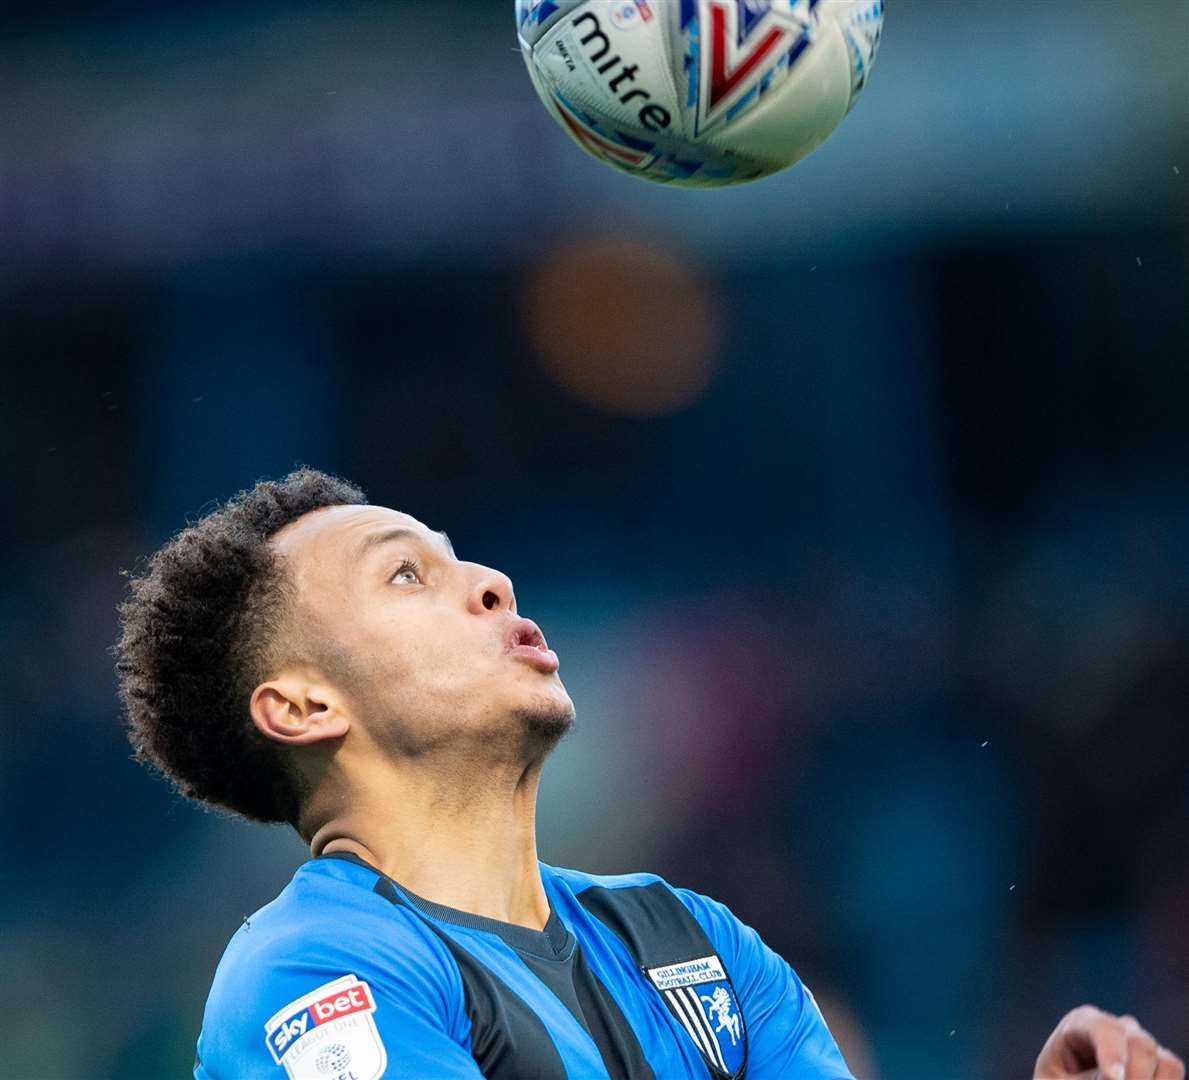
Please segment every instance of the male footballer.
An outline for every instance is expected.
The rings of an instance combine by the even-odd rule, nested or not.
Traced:
[[[518,612],[511,581],[498,571],[457,558],[445,536],[401,512],[369,505],[356,487],[318,471],[300,470],[277,482],[261,482],[178,534],[154,555],[121,607],[120,686],[133,745],[187,796],[258,821],[290,823],[312,850],[282,893],[237,929],[218,967],[205,1011],[194,1074],[197,1080],[375,1080],[379,1078],[528,1080],[738,1078],[753,1080],[840,1080],[852,1076],[811,994],[788,964],[720,903],[647,874],[601,877],[545,865],[536,859],[535,808],[541,766],[573,720],[573,707],[542,632]],[[1062,1019],[1035,1063],[1036,1077],[1183,1080],[1185,1067],[1133,1020],[1083,1006]]]

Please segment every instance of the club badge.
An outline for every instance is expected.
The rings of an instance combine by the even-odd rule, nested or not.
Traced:
[[[667,1006],[692,1040],[716,1076],[741,1077],[746,1060],[746,1031],[742,1014],[730,979],[717,956],[711,955],[678,963],[643,969],[645,975],[661,995]]]

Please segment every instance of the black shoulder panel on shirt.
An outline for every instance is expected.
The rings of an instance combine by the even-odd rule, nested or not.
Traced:
[[[656,882],[648,885],[613,888],[593,886],[575,895],[587,911],[611,930],[622,941],[635,963],[645,971],[718,955],[717,951],[699,922],[666,884]],[[742,1059],[732,1071],[726,1067],[721,1045],[715,1050],[718,1038],[695,1000],[691,998],[692,1009],[683,1009],[678,1001],[671,999],[668,992],[660,994],[669,1010],[694,1041],[711,1075],[719,1080],[741,1080],[745,1076],[747,1048],[744,1040]],[[739,1006],[728,972],[722,986],[729,986],[737,1010]]]
[[[427,918],[423,923],[437,935],[451,953],[459,969],[464,986],[467,1013],[472,1025],[471,1052],[483,1076],[489,1080],[566,1080],[566,1071],[560,1055],[544,1024],[508,986],[451,939]],[[381,876],[374,886],[375,892],[397,905],[407,906],[390,880]]]
[[[636,964],[642,968],[653,967],[713,954],[715,950],[702,927],[676,895],[663,883],[658,882],[643,886],[612,888],[593,886],[577,894],[577,898],[590,913],[602,922],[622,940]]]

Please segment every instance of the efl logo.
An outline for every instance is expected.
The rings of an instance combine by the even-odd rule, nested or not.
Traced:
[[[280,1064],[286,1053],[308,1032],[319,1026],[352,1014],[374,1012],[375,1004],[368,983],[356,981],[353,975],[324,985],[305,997],[294,1002],[266,1025],[266,1040],[275,1063]]]
[[[640,22],[650,22],[654,16],[647,0],[621,0],[610,12],[611,21],[619,30],[630,30]]]

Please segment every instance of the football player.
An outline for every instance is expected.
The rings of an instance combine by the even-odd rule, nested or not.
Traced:
[[[121,695],[134,748],[190,797],[257,821],[288,823],[309,843],[311,856],[276,899],[242,923],[227,948],[210,989],[194,1070],[197,1080],[538,1078],[842,1080],[851,1074],[812,996],[792,968],[722,904],[648,874],[602,877],[542,864],[537,857],[534,811],[542,766],[572,722],[574,709],[542,630],[519,612],[512,583],[502,572],[457,558],[446,536],[402,512],[369,505],[357,487],[315,470],[300,470],[277,482],[262,482],[174,536],[132,580],[117,651]],[[1134,1021],[1083,1006],[1063,1018],[1036,1062],[1037,1077],[1100,1076],[1118,1080],[1183,1080],[1184,1066]]]

